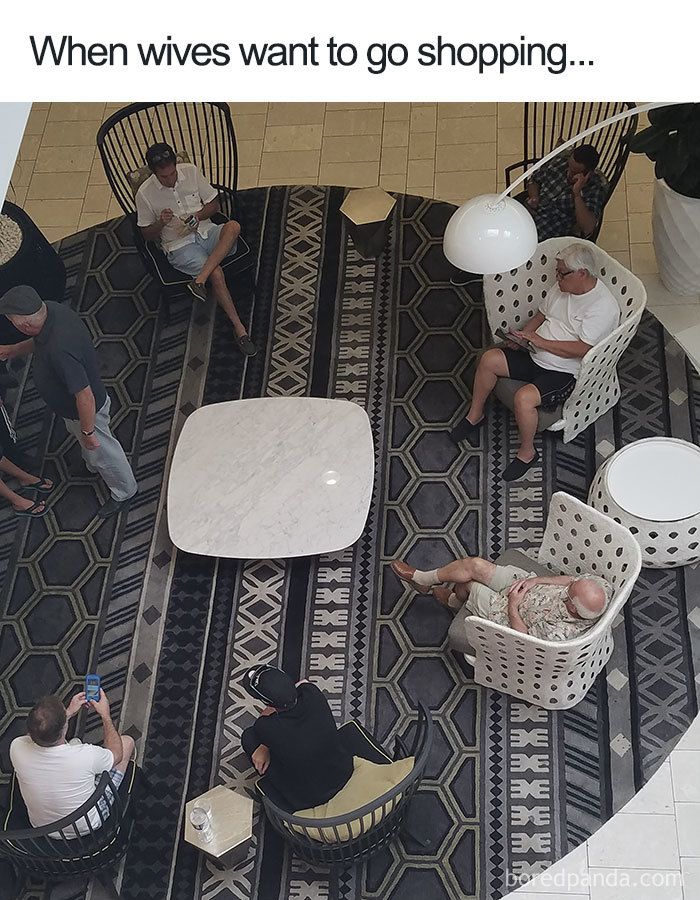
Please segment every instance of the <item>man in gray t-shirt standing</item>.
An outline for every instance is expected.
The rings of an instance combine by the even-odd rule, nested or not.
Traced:
[[[44,302],[31,286],[20,285],[13,288],[0,299],[0,314],[4,314],[20,332],[30,338],[20,343],[0,347],[0,357],[5,359],[33,353],[33,377],[38,392],[52,411],[63,418],[67,429],[80,443],[83,458],[89,470],[100,474],[110,490],[111,497],[97,512],[103,519],[116,514],[127,506],[136,493],[137,484],[123,449],[109,429],[110,401],[100,376],[97,355],[89,331],[75,312],[67,306],[51,301]]]

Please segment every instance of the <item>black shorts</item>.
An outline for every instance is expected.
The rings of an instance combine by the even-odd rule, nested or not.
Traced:
[[[551,409],[564,402],[574,389],[575,383],[575,376],[570,373],[546,369],[538,365],[527,351],[501,347],[506,358],[509,375],[513,379],[533,384],[537,387],[541,397],[541,406],[545,409]]]

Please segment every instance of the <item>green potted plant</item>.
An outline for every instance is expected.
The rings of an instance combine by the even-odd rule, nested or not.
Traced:
[[[627,139],[631,152],[645,154],[655,165],[655,184],[652,219],[654,246],[661,279],[669,290],[683,296],[700,296],[700,103],[685,103],[665,106],[650,110],[648,114],[650,125]]]

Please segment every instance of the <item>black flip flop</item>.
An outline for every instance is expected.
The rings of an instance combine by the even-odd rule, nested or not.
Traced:
[[[42,500],[37,500],[32,506],[25,510],[19,510],[13,507],[14,511],[17,516],[36,518],[43,516],[48,511],[48,507],[44,504],[44,508],[40,511],[38,507],[45,502]]]
[[[35,491],[38,493],[46,495],[50,494],[56,487],[56,483],[48,484],[48,479],[42,477],[38,482],[31,484],[22,486],[19,492],[24,490],[31,491]]]

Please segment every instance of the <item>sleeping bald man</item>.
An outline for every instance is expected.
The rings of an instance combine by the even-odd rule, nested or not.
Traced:
[[[465,604],[471,613],[538,638],[551,641],[570,640],[581,635],[605,612],[612,594],[611,586],[602,578],[592,575],[539,577],[515,566],[500,566],[479,557],[466,557],[435,570],[421,571],[399,560],[390,565],[399,578],[410,583],[420,593],[431,593],[444,606],[455,614]]]

